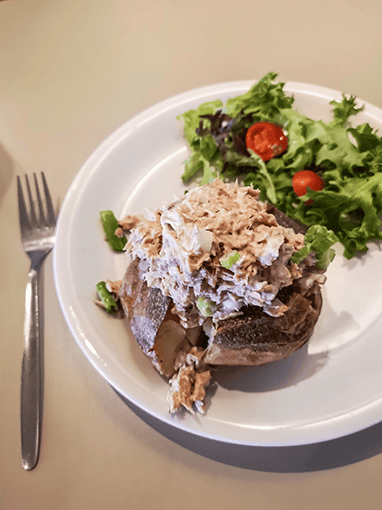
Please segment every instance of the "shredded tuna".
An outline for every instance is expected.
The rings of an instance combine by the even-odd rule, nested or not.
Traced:
[[[108,281],[106,284],[106,286],[109,291],[110,292],[116,295],[118,295],[122,282],[121,280],[116,280],[118,281]]]
[[[141,221],[131,232],[127,248],[130,257],[148,261],[149,267],[145,275],[148,286],[160,288],[165,296],[170,296],[183,325],[189,327],[203,324],[210,316],[214,322],[240,313],[240,308],[247,305],[261,306],[268,315],[276,316],[284,313],[286,306],[275,298],[280,288],[287,286],[303,275],[299,267],[290,261],[292,255],[304,245],[304,236],[280,225],[273,214],[267,212],[266,205],[259,201],[259,191],[216,179],[213,183],[190,190],[185,196],[153,213],[149,219]],[[230,266],[223,267],[222,261],[237,253],[239,258]],[[208,305],[200,308],[200,300]]]
[[[199,347],[194,347],[187,355],[184,363],[170,380],[170,388],[168,395],[169,412],[173,413],[183,407],[192,413],[195,412],[193,407],[194,403],[198,411],[203,414],[205,406],[204,400],[206,389],[210,382],[211,376],[210,370],[206,368],[201,360],[204,350]]]
[[[118,237],[122,238],[124,236],[124,232],[122,228],[120,227],[118,227],[115,231],[115,235]]]
[[[128,232],[138,225],[142,218],[138,216],[134,215],[128,215],[118,222],[120,228],[124,231]]]

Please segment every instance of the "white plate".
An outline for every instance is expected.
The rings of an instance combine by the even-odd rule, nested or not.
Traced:
[[[254,82],[226,83],[202,88],[178,95],[153,106],[125,123],[96,149],[77,174],[63,202],[57,229],[57,242],[54,252],[54,272],[56,288],[64,315],[72,333],[86,357],[106,380],[125,397],[152,415],[173,426],[198,435],[227,442],[257,445],[296,445],[333,439],[365,428],[382,420],[382,353],[380,333],[382,326],[382,253],[378,246],[371,246],[369,253],[361,259],[345,260],[340,253],[328,270],[328,280],[324,290],[324,307],[308,349],[301,350],[286,360],[258,368],[222,369],[217,378],[218,383],[205,415],[185,415],[175,416],[167,414],[166,395],[168,386],[141,352],[124,321],[111,318],[94,304],[96,282],[105,279],[120,279],[124,271],[124,256],[111,252],[105,242],[99,219],[99,210],[112,209],[118,218],[127,212],[137,213],[144,212],[146,207],[154,209],[184,191],[181,176],[188,150],[182,135],[182,124],[175,119],[177,115],[204,102],[218,98],[224,101],[246,91]],[[341,100],[341,93],[319,87],[289,81],[284,88],[295,96],[295,109],[315,119],[331,120],[329,100]],[[382,128],[382,111],[366,103],[365,110],[356,117],[356,123],[369,122],[373,128]]]

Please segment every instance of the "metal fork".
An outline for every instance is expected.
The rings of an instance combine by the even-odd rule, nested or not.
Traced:
[[[41,173],[46,205],[45,211],[36,175],[34,173],[34,179],[38,210],[37,214],[28,178],[25,174],[26,187],[29,203],[29,214],[25,200],[20,177],[17,175],[17,190],[20,228],[23,247],[31,262],[25,296],[24,349],[22,364],[20,417],[21,421],[21,437],[22,465],[27,470],[31,470],[37,465],[39,457],[41,438],[43,407],[43,390],[44,374],[43,351],[43,315],[42,274],[41,270],[44,260],[55,244],[55,231],[56,217],[50,194],[44,173]]]

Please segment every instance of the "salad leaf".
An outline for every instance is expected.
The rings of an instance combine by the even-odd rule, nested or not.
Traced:
[[[185,183],[197,179],[202,185],[217,177],[226,181],[239,179],[246,186],[250,185],[260,190],[260,198],[270,202],[290,217],[309,227],[319,225],[333,231],[344,247],[344,256],[350,258],[359,252],[365,252],[369,241],[382,239],[381,227],[382,205],[382,138],[366,123],[353,128],[349,126],[349,118],[362,110],[364,106],[358,106],[355,97],[342,95],[342,100],[329,102],[333,109],[333,119],[328,122],[311,119],[293,109],[294,98],[284,93],[284,83],[275,81],[277,73],[268,73],[246,93],[228,100],[224,106],[221,101],[214,101],[200,105],[196,110],[190,110],[177,118],[184,120],[184,132],[190,146],[191,154],[182,177]],[[246,147],[245,136],[250,125],[262,121],[268,121],[281,125],[288,136],[288,148],[283,154],[266,162]],[[309,169],[318,172],[325,184],[324,189],[317,192],[308,189],[307,194],[299,198],[292,189],[292,177],[296,172]]]
[[[184,123],[184,135],[191,147],[195,148],[198,147],[199,149],[202,138],[196,135],[196,131],[200,126],[200,124],[204,125],[203,119],[200,117],[203,115],[216,113],[217,110],[223,106],[223,103],[219,100],[208,102],[203,104],[199,106],[197,110],[189,110],[186,112],[177,116],[178,120],[182,119]]]
[[[225,106],[225,110],[228,115],[235,117],[241,112],[255,114],[261,118],[268,119],[274,119],[278,116],[281,109],[286,108],[290,108],[293,103],[294,99],[285,95],[283,89],[284,83],[274,82],[278,73],[270,72],[262,78],[259,82],[255,83],[247,93],[228,100]]]
[[[342,98],[341,104],[334,100],[329,103],[333,106],[333,119],[332,124],[337,124],[342,126],[346,126],[349,117],[363,110],[364,106],[356,108],[356,97],[351,95],[348,99],[343,93]]]

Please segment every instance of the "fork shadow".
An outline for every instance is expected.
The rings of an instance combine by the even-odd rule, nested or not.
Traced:
[[[171,441],[188,450],[199,455],[215,461],[235,467],[256,471],[278,473],[296,473],[320,471],[341,467],[362,461],[382,453],[382,422],[372,426],[364,430],[335,439],[318,443],[293,446],[255,446],[222,442],[196,435],[174,427],[150,415],[129,401],[116,390],[112,388],[121,399],[136,415],[157,432]]]

